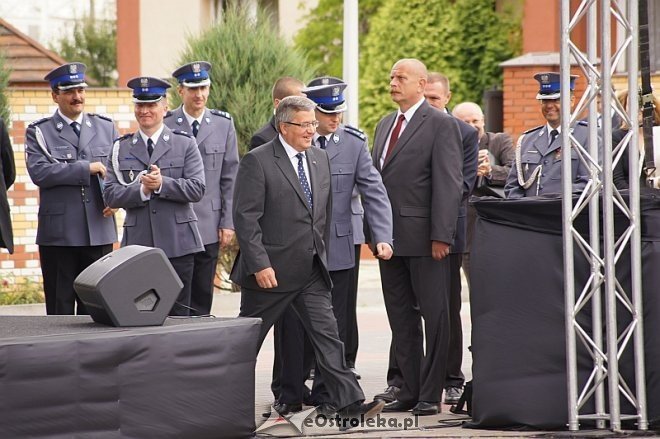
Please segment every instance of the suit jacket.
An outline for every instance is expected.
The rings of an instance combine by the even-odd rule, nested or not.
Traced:
[[[364,134],[354,129],[341,126],[327,141],[326,151],[330,160],[332,197],[332,215],[328,247],[329,271],[349,269],[355,265],[354,233],[357,231],[353,224],[353,189],[357,188],[362,197],[362,202],[371,229],[372,243],[385,242],[392,244],[392,209],[379,173],[373,166]],[[358,231],[362,231],[362,224],[360,220]]]
[[[0,176],[0,246],[7,249],[9,253],[13,253],[13,232],[11,220],[10,209],[7,196],[7,191],[14,182],[16,177],[14,154],[7,129],[4,121],[0,118],[0,172],[3,172]]]
[[[496,133],[486,132],[479,142],[479,150],[485,149],[488,150],[495,160],[495,163],[491,163],[491,177],[489,180],[489,185],[503,187],[505,184],[515,158],[515,153],[511,137],[506,133]]]
[[[392,206],[395,256],[430,256],[432,239],[450,244],[454,241],[458,213],[463,193],[463,153],[462,140],[456,119],[433,108],[425,100],[417,110],[398,140],[395,148],[381,169],[380,158],[385,148],[385,143],[396,119],[396,111],[384,117],[377,125],[372,156],[376,167],[380,172]]]
[[[240,162],[234,194],[233,210],[235,230],[240,250],[234,262],[230,279],[242,287],[254,290],[281,292],[295,292],[305,286],[311,278],[314,258],[316,253],[322,264],[324,277],[330,288],[326,247],[332,210],[330,187],[330,164],[326,152],[318,148],[309,148],[306,152],[313,203],[313,210],[309,207],[296,173],[286,152],[278,137],[246,154]],[[276,288],[262,290],[256,282],[255,273],[270,266],[274,269],[278,284]]]
[[[250,143],[249,149],[251,150],[272,140],[278,136],[277,130],[275,126],[275,120],[273,115],[267,124],[262,126],[251,138]]]
[[[117,241],[117,232],[114,216],[104,217],[102,213],[105,206],[102,196],[100,181],[96,175],[90,175],[89,162],[101,162],[105,163],[111,149],[113,140],[118,136],[114,123],[106,117],[88,113],[84,113],[79,137],[56,111],[53,116],[42,119],[29,125],[26,131],[26,159],[28,172],[34,184],[39,187],[40,201],[36,242],[40,245],[61,246],[93,246],[110,244]]]
[[[202,200],[192,205],[198,219],[198,226],[204,245],[217,243],[219,239],[218,229],[233,229],[232,209],[233,189],[239,160],[236,133],[231,117],[228,113],[215,110],[206,109],[203,116],[203,121],[195,138],[204,164],[205,184],[205,191]],[[183,112],[183,108],[179,107],[165,116],[164,123],[173,130],[181,130],[192,134],[192,130]]]
[[[478,155],[479,143],[478,132],[475,128],[459,119],[456,119],[461,135],[463,152],[464,156],[462,169],[463,175],[463,186],[462,199],[459,211],[456,227],[456,235],[450,250],[451,253],[464,253],[466,250],[467,222],[466,218],[467,214],[467,201],[472,192],[476,179],[478,160]]]
[[[205,187],[203,163],[195,141],[189,134],[171,130],[165,126],[155,146],[152,156],[148,155],[147,147],[138,132],[126,135],[117,140],[113,148],[113,155],[108,163],[108,172],[105,183],[104,196],[108,205],[114,208],[124,208],[126,212],[122,245],[141,245],[161,248],[169,259],[205,250],[197,225],[197,217],[191,204],[202,199]],[[159,166],[162,176],[162,186],[159,194],[152,194],[148,201],[143,201],[140,194],[141,186],[137,179],[139,172],[147,169],[152,164]],[[127,186],[120,183],[117,177],[117,173],[121,173],[125,182],[136,182]]]

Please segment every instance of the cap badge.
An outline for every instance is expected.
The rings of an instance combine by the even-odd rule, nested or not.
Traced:
[[[329,80],[328,78],[323,78],[321,81],[322,85],[328,85],[330,81]]]
[[[332,96],[335,97],[339,95],[340,93],[340,87],[334,87],[332,90]]]
[[[201,67],[199,63],[194,63],[192,66],[193,73],[200,73],[201,69]]]
[[[141,87],[148,87],[149,85],[149,79],[147,78],[141,78],[140,81]]]
[[[78,65],[76,64],[70,64],[69,67],[69,73],[72,74],[77,74],[78,72]]]

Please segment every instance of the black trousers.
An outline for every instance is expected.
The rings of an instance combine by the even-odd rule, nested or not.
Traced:
[[[461,370],[462,366],[463,342],[462,325],[460,313],[462,303],[461,294],[462,286],[460,272],[463,259],[463,254],[457,253],[448,255],[450,271],[449,305],[450,335],[449,348],[447,358],[447,367],[444,387],[462,387],[465,381],[465,377]],[[400,370],[396,362],[394,343],[391,343],[389,353],[389,361],[387,375],[387,380],[388,386],[395,386],[400,388],[403,384],[403,378]]]
[[[348,367],[355,367],[356,360],[359,343],[359,336],[357,318],[356,312],[358,287],[359,269],[360,264],[361,244],[355,245],[355,265],[351,272],[351,278],[347,295],[346,312],[346,337],[342,339],[345,346],[345,359]]]
[[[396,256],[388,261],[379,260],[380,272],[385,304],[392,333],[395,361],[401,372],[402,383],[398,398],[404,402],[439,402],[445,379],[449,338],[449,258],[437,261],[430,257],[408,257]],[[422,333],[422,317],[424,322],[424,333]],[[425,340],[426,354],[423,348]]]
[[[189,316],[190,312],[191,288],[194,265],[194,254],[190,254],[172,258],[168,258],[173,267],[183,284],[183,288],[179,294],[176,301],[169,314],[175,316]]]
[[[309,282],[301,290],[282,293],[242,288],[240,317],[260,317],[262,321],[259,344],[259,350],[267,333],[277,320],[281,317],[288,306],[292,305],[310,339],[316,355],[316,366],[323,374],[331,400],[336,402],[339,408],[364,400],[364,395],[353,373],[345,367],[343,345],[339,339],[336,320],[332,311],[330,288],[323,278],[320,263],[315,260],[315,271]]]
[[[294,404],[302,403],[306,399],[309,390],[305,385],[305,379],[308,375],[315,362],[314,352],[302,322],[297,317],[293,308],[289,307],[282,318],[275,324],[279,331],[275,339],[276,361],[279,361],[279,373],[278,377],[279,389],[279,395],[276,399],[281,403]],[[352,278],[352,269],[333,271],[329,272],[333,285],[331,296],[333,313],[336,319],[340,341],[345,344],[347,330],[347,323],[348,295],[350,294]],[[311,403],[331,402],[325,388],[321,371],[315,371],[314,385],[309,399]],[[276,387],[271,383],[271,388]]]
[[[219,253],[219,242],[204,245],[205,250],[194,254],[194,265],[192,277],[190,306],[194,309],[190,311],[190,315],[209,315],[211,312],[214,288],[214,280],[216,272]]]
[[[73,247],[65,246],[51,246],[39,245],[40,260],[46,304],[47,315],[65,315],[84,314],[89,314],[73,289],[73,283],[75,279],[83,270],[103,256],[111,252],[113,247],[111,243],[106,245]]]

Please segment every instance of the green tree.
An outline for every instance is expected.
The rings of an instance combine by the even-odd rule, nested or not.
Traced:
[[[290,47],[273,26],[269,16],[264,11],[259,10],[255,19],[251,17],[247,10],[238,6],[230,6],[223,15],[221,21],[195,38],[191,38],[179,61],[179,65],[198,60],[205,60],[213,64],[210,74],[212,83],[208,106],[228,111],[232,115],[237,132],[240,153],[246,153],[252,134],[269,119],[272,113],[271,89],[275,81],[282,76],[294,76],[304,81],[313,77],[314,70],[299,51]],[[170,102],[177,107],[181,100],[175,88],[170,94]]]
[[[87,75],[95,79],[99,86],[111,86],[116,85],[116,69],[117,65],[116,46],[116,22],[112,20],[99,20],[87,16],[75,21],[72,36],[60,39],[51,49],[57,52],[66,60],[83,62],[87,67]]]
[[[403,58],[417,58],[424,62],[429,70],[441,71],[449,77],[453,77],[454,71],[446,61],[444,54],[448,48],[446,42],[448,35],[448,16],[450,12],[449,0],[408,0],[403,8],[400,0],[386,0],[371,21],[371,29],[365,39],[361,58],[362,72],[360,82],[360,107],[361,127],[371,138],[378,120],[395,107],[389,96],[389,74],[394,61]]]
[[[5,56],[3,52],[0,52],[0,117],[4,120],[6,125],[8,126],[10,121],[10,108],[8,100],[7,91],[8,84],[11,71],[7,65]]]
[[[484,91],[495,85],[502,85],[502,73],[499,63],[511,58],[521,51],[520,24],[508,14],[500,14],[495,11],[495,0],[457,0],[452,8],[451,18],[448,23],[450,48],[446,53],[446,61],[453,67],[454,75],[450,77],[453,96],[452,101],[456,103],[467,100],[480,103]]]
[[[329,75],[342,78],[343,72],[343,8],[344,0],[320,0],[317,6],[306,17],[308,24],[295,36],[295,46],[304,52],[312,63],[319,66],[317,75]],[[369,30],[370,19],[384,2],[384,0],[360,0],[359,5],[359,36],[365,36]],[[365,39],[360,38],[361,47]]]

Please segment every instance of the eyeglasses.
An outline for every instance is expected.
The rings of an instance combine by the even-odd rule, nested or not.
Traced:
[[[302,129],[307,130],[311,128],[315,130],[319,125],[319,122],[315,120],[316,121],[299,123],[293,122],[284,122],[284,123],[301,127]]]

